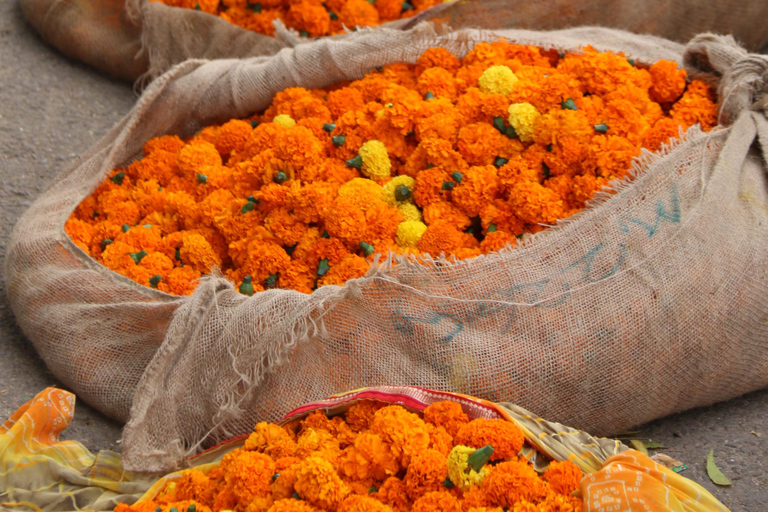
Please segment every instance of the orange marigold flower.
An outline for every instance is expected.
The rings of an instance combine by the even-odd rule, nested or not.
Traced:
[[[194,500],[198,502],[205,502],[211,500],[213,488],[209,479],[205,474],[197,470],[192,469],[184,472],[181,477],[176,483],[174,498],[176,500]]]
[[[466,120],[469,123],[491,123],[495,117],[501,117],[505,119],[508,117],[508,109],[511,102],[508,98],[499,94],[486,94],[474,87],[466,90],[464,94],[460,96],[456,103],[456,108]]]
[[[324,224],[329,234],[341,240],[350,248],[356,248],[361,241],[364,241],[366,233],[367,226],[365,213],[360,208],[356,206],[348,200],[343,198],[337,198],[330,207],[327,214],[324,219]]]
[[[382,186],[369,179],[363,178],[354,178],[338,188],[338,197],[364,211],[384,205],[383,192]]]
[[[430,225],[420,238],[417,247],[421,252],[429,254],[436,257],[442,254],[449,255],[462,248],[467,248],[476,247],[478,244],[477,240],[471,235],[458,230],[456,227],[446,222],[441,222]]]
[[[86,253],[90,254],[91,249],[90,249],[94,234],[94,226],[76,218],[70,217],[65,223],[65,229],[71,240]],[[99,244],[101,244],[102,240],[98,240]]]
[[[494,161],[502,152],[504,147],[510,143],[510,139],[503,135],[495,128],[487,123],[473,123],[475,124],[466,125],[459,130],[457,147],[460,153],[470,165],[491,165]]]
[[[601,175],[612,178],[617,177],[622,177],[628,175],[634,158],[640,154],[640,149],[635,145],[623,137],[613,136],[599,136],[594,139],[589,149],[595,153],[597,166]]]
[[[492,165],[485,166],[478,166],[469,168],[462,177],[460,182],[452,191],[452,201],[468,215],[473,217],[478,215],[482,207],[492,201],[501,194],[501,188],[497,169]]]
[[[445,462],[445,455],[437,451],[428,449],[417,454],[413,457],[403,480],[407,493],[411,500],[416,500],[427,492],[439,491],[443,489],[443,483],[448,476],[448,472]]]
[[[564,496],[564,495],[551,493],[542,501],[538,505],[537,512],[581,512],[583,509],[583,504],[581,499],[577,497]]]
[[[453,149],[451,143],[445,140],[437,139],[432,139],[434,138],[421,141],[416,149],[409,157],[405,165],[401,174],[406,174],[414,178],[422,171],[434,167],[439,167],[448,172],[458,171],[462,172],[469,166],[461,155]]]
[[[373,400],[364,400],[355,403],[350,406],[345,415],[345,419],[347,423],[354,432],[361,432],[368,429],[373,419],[374,413],[388,404]]]
[[[525,159],[521,156],[517,155],[510,158],[508,162],[498,169],[498,175],[501,184],[506,190],[510,190],[514,186],[519,183],[534,182],[538,182],[542,167],[542,160],[538,160],[538,163],[532,163],[530,158]],[[540,157],[544,157],[543,152]]]
[[[391,512],[391,509],[379,501],[369,496],[351,495],[344,500],[338,507],[338,512]]]
[[[427,423],[430,438],[429,449],[437,451],[441,453],[446,457],[448,456],[453,446],[453,437],[448,433],[444,427],[437,427],[429,423]]]
[[[707,131],[713,128],[717,123],[717,116],[718,112],[716,103],[709,96],[711,93],[708,87],[701,82],[694,80],[680,99],[673,107],[671,112],[672,118],[678,121],[686,127],[699,123],[703,130]]]
[[[415,455],[426,450],[429,444],[429,436],[426,425],[416,414],[409,412],[402,407],[394,405],[390,405],[376,411],[370,426],[370,432],[377,434],[390,446],[395,457],[402,467],[407,467]]]
[[[328,510],[335,510],[338,506],[351,492],[348,486],[340,479],[331,463],[319,457],[309,457],[300,463],[296,473],[296,481],[295,488],[300,497],[316,507]]]
[[[514,507],[511,508],[512,512],[541,512],[541,509],[535,504],[525,500],[515,503]]]
[[[337,119],[347,112],[354,112],[363,109],[365,103],[362,94],[359,90],[349,87],[345,87],[328,93],[326,105],[331,113],[333,119]]]
[[[664,60],[660,60],[653,64],[649,69],[652,85],[649,91],[651,98],[655,101],[662,103],[669,103],[678,99],[682,94],[686,86],[686,78],[687,74],[684,69],[679,69],[675,62]]]
[[[197,234],[188,234],[183,237],[182,244],[179,253],[182,262],[190,265],[201,273],[209,273],[212,267],[221,265],[221,257],[216,253],[211,245],[204,236]]]
[[[509,192],[509,201],[516,216],[525,222],[533,224],[547,224],[552,225],[564,214],[564,208],[563,201],[557,193],[535,182],[529,182],[527,183],[520,183],[511,188]]]
[[[165,135],[160,137],[152,138],[146,142],[143,147],[143,152],[145,157],[149,156],[158,151],[164,151],[175,154],[178,154],[184,145],[184,143],[178,136],[172,135]]]
[[[182,267],[177,267],[170,271],[168,275],[164,278],[158,286],[160,290],[177,295],[190,295],[194,290],[201,276],[201,272],[190,266],[184,266]]]
[[[303,458],[310,456],[322,456],[324,459],[335,463],[341,452],[338,441],[330,432],[323,430],[318,430],[311,428],[305,428],[298,436],[296,441],[298,448],[296,456]]]
[[[365,0],[347,0],[338,14],[339,20],[343,22],[346,26],[352,28],[360,26],[374,26],[379,24],[379,14],[375,7]]]
[[[546,484],[540,479],[533,467],[526,463],[515,460],[501,463],[492,467],[483,484],[483,489],[490,504],[495,506],[512,507],[516,503],[523,500],[535,502],[545,497],[547,490]]]
[[[383,503],[389,505],[394,511],[407,511],[410,507],[410,501],[407,494],[404,483],[397,477],[393,476],[386,479],[374,495],[379,500]]]
[[[391,448],[379,435],[371,433],[361,433],[355,438],[354,445],[345,449],[339,461],[339,469],[347,478],[362,480],[373,478],[377,480],[383,480],[394,475],[399,471],[400,467]]]
[[[450,198],[450,190],[443,189],[443,184],[450,180],[449,174],[444,170],[438,167],[433,167],[420,172],[416,176],[413,194],[414,199],[417,205],[423,208],[427,207],[431,204],[441,202],[447,202]]]
[[[426,69],[435,67],[439,67],[447,70],[452,73],[455,73],[461,65],[459,59],[449,51],[443,48],[429,48],[422,53],[417,62],[420,67]]]
[[[305,224],[301,222],[287,209],[281,208],[270,211],[264,219],[264,226],[273,233],[279,244],[286,246],[292,246],[296,245],[303,235],[307,228]]]
[[[222,125],[215,140],[214,145],[216,149],[223,157],[227,157],[233,152],[241,151],[245,144],[252,130],[250,123],[242,120],[233,119]]]
[[[430,93],[435,97],[442,97],[455,102],[458,92],[458,88],[455,80],[451,72],[439,67],[433,67],[425,70],[418,76],[417,87],[418,91],[423,95]]]
[[[281,458],[276,461],[276,478],[273,474],[273,481],[270,487],[272,495],[272,499],[276,502],[280,500],[285,500],[292,497],[295,491],[296,477],[296,472],[302,460],[291,456],[290,458]]]
[[[424,411],[424,420],[439,427],[444,427],[450,436],[455,436],[462,427],[469,422],[469,419],[459,403],[451,400],[447,400],[430,404]]]
[[[308,294],[312,293],[316,277],[316,271],[313,271],[308,265],[301,261],[292,261],[287,265],[282,267],[279,274],[278,284],[281,288],[297,290],[299,292]]]
[[[191,178],[195,178],[201,168],[205,166],[222,166],[222,161],[221,156],[214,145],[209,142],[200,140],[186,145],[180,150],[178,158],[178,165],[181,172],[185,175]]]
[[[673,118],[664,117],[658,120],[649,130],[645,132],[642,146],[651,151],[659,151],[663,145],[667,143],[672,139],[679,137],[680,133],[681,123]]]
[[[289,457],[295,455],[298,449],[296,442],[292,439],[285,430],[273,424],[265,422],[260,422],[246,440],[243,446],[243,450],[252,450],[264,453],[275,459],[283,457]]]
[[[463,231],[470,226],[471,220],[469,216],[450,202],[438,200],[425,206],[423,211],[425,222],[429,225],[441,222],[446,222],[454,226],[459,230]]]
[[[220,465],[224,479],[219,485],[224,484],[226,489],[235,497],[239,506],[244,508],[257,499],[264,499],[268,498],[273,475],[275,471],[274,461],[267,455],[253,451],[235,450],[223,456]]]
[[[330,267],[327,273],[318,281],[318,285],[334,285],[343,286],[349,280],[359,278],[365,276],[372,266],[363,258],[353,254],[349,254],[339,263]]]
[[[314,507],[305,501],[289,498],[291,499],[283,499],[274,502],[274,503],[268,510],[268,512],[320,512],[321,509]]]
[[[315,37],[325,35],[328,31],[330,27],[330,17],[328,12],[322,5],[316,5],[311,2],[301,2],[290,6],[286,16],[286,20],[292,28],[302,31],[306,31],[310,37]]]
[[[374,4],[380,15],[381,21],[398,19],[402,13],[402,2],[398,2],[397,0],[377,0]]]
[[[478,448],[488,445],[493,446],[494,450],[491,460],[508,460],[516,458],[524,442],[523,432],[514,424],[505,420],[495,419],[488,420],[480,418],[471,421],[462,427],[455,436],[455,444]]]
[[[579,483],[584,475],[579,467],[569,461],[552,461],[545,472],[542,474],[542,478],[549,483],[551,488],[559,494],[568,495],[573,491],[579,489]]]
[[[414,502],[410,512],[462,512],[461,504],[453,495],[443,490],[443,491],[430,492],[424,495]]]
[[[489,501],[482,487],[480,486],[471,486],[468,491],[463,494],[463,506],[465,511],[473,509],[489,508]]]

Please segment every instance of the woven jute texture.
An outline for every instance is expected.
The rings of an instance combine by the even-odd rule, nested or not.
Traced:
[[[276,56],[242,60],[186,61],[152,83],[126,118],[71,168],[59,176],[16,225],[9,247],[5,270],[8,292],[20,325],[54,373],[80,397],[126,424],[123,446],[126,467],[133,470],[168,470],[204,446],[251,430],[257,420],[275,420],[296,405],[346,390],[378,385],[414,385],[469,394],[490,400],[515,402],[547,418],[602,436],[677,411],[724,400],[768,385],[768,189],[766,179],[768,147],[768,58],[747,53],[729,37],[700,35],[685,47],[662,39],[606,29],[582,28],[548,32],[514,30],[445,32],[426,22],[408,31],[376,29],[281,50]],[[342,286],[323,286],[310,295],[275,288],[249,297],[238,293],[229,281],[215,276],[203,279],[191,297],[175,297],[141,286],[97,264],[69,241],[62,226],[72,210],[115,168],[137,158],[146,139],[168,133],[189,136],[206,125],[264,110],[276,92],[291,86],[319,87],[360,76],[377,66],[399,61],[412,62],[427,48],[441,46],[462,57],[477,43],[499,39],[574,52],[587,43],[602,51],[622,51],[640,63],[669,59],[718,84],[721,126],[707,134],[694,127],[669,147],[636,160],[633,181],[619,183],[592,201],[589,208],[515,248],[459,262],[437,258],[403,262],[383,255],[367,276]]]
[[[114,76],[133,81],[143,76],[143,83],[158,76],[173,66],[190,58],[241,58],[276,54],[283,47],[292,47],[307,41],[278,23],[274,37],[258,34],[231,24],[223,19],[203,12],[170,6],[152,0],[19,0],[25,17],[44,39],[69,57],[82,61]],[[458,0],[439,5],[410,18],[384,24],[389,28],[410,29],[426,19],[448,24],[455,29],[462,28],[552,30],[580,26],[597,26],[621,29],[641,34],[650,34],[677,41],[687,41],[696,34],[707,32],[732,35],[745,47],[756,51],[768,44],[768,1],[756,0],[550,0],[543,2],[525,0]]]

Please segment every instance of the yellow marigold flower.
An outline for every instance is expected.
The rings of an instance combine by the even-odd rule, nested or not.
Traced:
[[[382,197],[384,201],[391,206],[397,206],[406,203],[413,203],[413,192],[415,185],[415,179],[406,175],[401,175],[393,178],[382,187]]]
[[[463,492],[467,492],[471,486],[480,486],[488,473],[488,468],[484,465],[479,472],[468,465],[468,457],[478,449],[461,445],[457,445],[451,450],[446,463],[449,477],[454,484]]]
[[[509,115],[508,120],[509,124],[514,128],[521,141],[526,142],[533,140],[534,129],[534,125],[541,115],[537,109],[531,103],[514,103],[509,106],[508,111]]]
[[[422,222],[423,218],[420,210],[415,204],[407,202],[397,204],[397,209],[402,214],[406,221],[413,221]]]
[[[361,170],[363,174],[374,180],[378,180],[386,178],[390,176],[391,168],[391,164],[386,147],[383,143],[377,140],[370,140],[361,146],[358,153],[362,160],[362,165]]]
[[[397,229],[396,242],[400,247],[415,247],[421,237],[427,229],[427,227],[424,223],[419,221],[408,220],[399,224]]]
[[[311,457],[301,462],[297,471],[295,489],[301,498],[313,505],[328,510],[335,510],[342,501],[350,494],[351,490],[341,479],[331,463],[319,457]]]
[[[500,94],[506,96],[510,94],[519,80],[512,70],[506,66],[498,65],[490,67],[484,71],[478,80],[479,89],[486,94]]]
[[[274,117],[272,121],[273,123],[277,124],[286,128],[290,128],[296,124],[296,122],[293,118],[286,114],[281,114]]]

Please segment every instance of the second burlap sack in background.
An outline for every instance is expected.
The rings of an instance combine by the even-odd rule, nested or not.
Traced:
[[[768,307],[768,192],[764,154],[768,154],[768,123],[765,119],[767,59],[746,53],[729,38],[702,35],[685,47],[665,40],[604,29],[575,29],[554,32],[465,30],[446,34],[426,24],[409,31],[380,30],[288,48],[272,58],[187,62],[152,83],[130,114],[37,200],[17,225],[7,253],[6,278],[13,308],[24,331],[57,376],[85,400],[127,423],[123,446],[126,468],[147,471],[172,469],[199,448],[250,430],[257,420],[274,420],[296,405],[344,390],[380,384],[407,384],[465,393],[491,400],[516,402],[538,414],[601,435],[681,410],[733,397],[768,385]],[[681,141],[659,154],[646,154],[635,167],[636,179],[596,198],[588,209],[511,250],[456,263],[435,259],[418,263],[383,259],[369,274],[342,287],[324,285],[310,296],[291,290],[268,290],[247,298],[223,278],[205,278],[191,297],[173,297],[141,286],[95,263],[68,240],[62,226],[72,210],[115,168],[138,156],[146,139],[170,132],[187,137],[206,125],[264,110],[276,92],[290,86],[318,87],[358,77],[377,66],[399,61],[412,62],[428,47],[442,46],[462,57],[477,43],[499,39],[573,52],[587,43],[600,50],[622,51],[639,62],[676,61],[719,82],[722,127],[706,134],[693,127]]]
[[[133,81],[142,76],[148,81],[189,58],[241,58],[274,54],[281,49],[307,41],[278,23],[275,37],[264,36],[231,24],[221,18],[191,9],[174,7],[152,0],[19,0],[25,17],[46,41],[66,55],[120,78]],[[551,0],[544,3],[521,0],[462,0],[439,5],[412,18],[388,23],[387,27],[408,30],[423,20],[436,20],[457,29],[462,28],[553,30],[581,26],[598,26],[621,29],[641,34],[650,34],[681,42],[687,41],[696,34],[707,32],[733,35],[740,44],[753,51],[768,49],[768,31],[764,22],[768,17],[768,2],[757,0],[738,1],[704,0]]]

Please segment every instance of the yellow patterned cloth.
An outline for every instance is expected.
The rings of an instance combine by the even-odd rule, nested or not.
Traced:
[[[137,475],[123,471],[119,454],[109,451],[102,451],[95,455],[77,441],[59,441],[59,435],[70,423],[74,415],[75,395],[57,388],[47,388],[21,407],[0,428],[0,510],[25,511],[52,511],[111,510],[118,503],[132,503],[148,489],[156,479],[149,475]]]
[[[618,441],[593,437],[585,432],[539,418],[512,403],[497,404],[465,395],[446,393],[410,387],[378,387],[354,391],[300,407],[288,414],[283,421],[290,421],[320,408],[330,414],[341,413],[358,400],[371,399],[402,405],[413,410],[422,410],[435,401],[452,400],[459,402],[470,417],[502,418],[515,423],[522,429],[531,447],[523,453],[540,469],[551,459],[570,460],[580,466],[585,474],[579,489],[586,512],[728,512],[727,508],[701,486],[660,465],[638,451],[628,450]],[[80,443],[73,441],[59,441],[59,435],[73,418],[75,397],[71,393],[53,388],[48,388],[18,410],[0,429],[0,491],[0,509],[46,511],[112,510],[117,503],[129,504],[157,497],[167,483],[180,478],[182,472],[171,473],[159,479],[123,471],[119,454],[105,450],[95,456]],[[244,436],[217,446],[194,458],[195,467],[206,472],[216,466],[223,455],[243,444]]]

